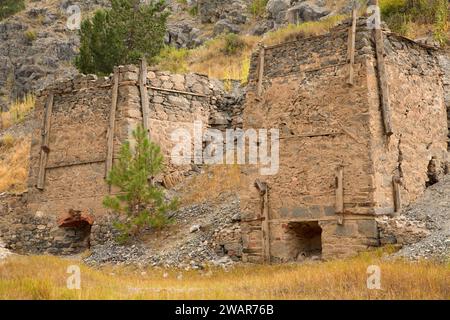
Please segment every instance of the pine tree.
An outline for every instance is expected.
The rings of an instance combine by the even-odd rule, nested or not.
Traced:
[[[131,147],[130,142],[126,142],[122,145],[118,161],[114,165],[107,179],[108,184],[119,188],[120,192],[116,195],[112,196],[106,196],[103,202],[103,205],[114,212],[127,215],[127,220],[124,222],[116,222],[115,226],[121,233],[118,240],[125,243],[132,236],[138,236],[144,227],[152,227],[158,229],[162,228],[172,221],[167,217],[167,212],[176,209],[177,205],[177,200],[169,201],[165,201],[164,194],[161,187],[158,187],[154,182],[154,177],[163,170],[163,157],[161,154],[160,148],[149,140],[144,129],[140,125],[133,133],[133,137],[135,141],[134,147]]]
[[[168,13],[164,12],[165,4],[164,0],[152,1],[148,4],[140,4],[140,0],[111,0],[111,9],[105,10],[97,10],[92,18],[85,19],[81,24],[80,35],[81,43],[79,55],[76,57],[75,64],[81,73],[93,73],[101,75],[106,75],[112,72],[114,65],[135,64],[144,56],[150,65],[164,46],[164,38],[166,31],[166,25]]]

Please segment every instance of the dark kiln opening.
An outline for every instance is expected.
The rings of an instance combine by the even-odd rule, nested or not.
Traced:
[[[321,237],[322,233],[322,230],[317,221],[311,221],[307,222],[290,222],[289,224],[290,232],[292,236],[291,241],[291,245],[295,249],[291,251],[296,255],[292,257],[293,260],[302,261],[303,259],[315,257],[320,258],[322,251],[322,241]]]

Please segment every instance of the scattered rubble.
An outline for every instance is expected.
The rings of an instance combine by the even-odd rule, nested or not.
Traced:
[[[175,224],[168,230],[159,234],[150,230],[148,240],[143,235],[143,240],[129,245],[120,245],[113,241],[107,241],[106,243],[93,246],[89,257],[85,258],[85,262],[91,265],[108,263],[113,264],[124,264],[128,265],[173,267],[185,269],[201,269],[208,265],[227,267],[238,261],[241,254],[242,246],[240,236],[239,217],[239,201],[235,195],[229,195],[215,203],[206,202],[185,207],[174,213]]]
[[[404,210],[401,216],[392,218],[379,218],[378,223],[380,231],[380,236],[382,244],[396,244],[402,246],[401,250],[395,253],[392,257],[402,257],[413,260],[424,259],[434,259],[442,261],[449,259],[450,253],[450,175],[446,175],[441,181],[428,188],[420,199],[415,203]]]
[[[10,250],[6,249],[3,242],[0,239],[0,261],[4,260],[4,259],[13,254]]]

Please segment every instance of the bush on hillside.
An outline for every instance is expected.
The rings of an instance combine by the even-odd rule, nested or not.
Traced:
[[[97,10],[92,18],[87,18],[82,22],[80,32],[80,40],[81,44],[79,54],[76,58],[75,64],[79,71],[86,74],[93,73],[100,75],[106,75],[112,72],[115,65],[135,64],[144,57],[152,64],[164,46],[164,39],[168,14],[165,10],[165,4],[164,0],[155,1],[148,4],[140,4],[140,0],[111,0],[111,9],[103,10]]]
[[[442,44],[446,42],[450,16],[449,13],[447,0],[380,0],[380,8],[382,16],[392,30],[401,34],[406,35],[415,29],[414,25],[432,25],[434,38]]]
[[[0,21],[24,9],[25,5],[24,0],[0,0]]]

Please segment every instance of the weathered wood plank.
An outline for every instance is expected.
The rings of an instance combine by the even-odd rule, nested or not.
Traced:
[[[264,69],[265,59],[265,47],[261,45],[259,55],[258,75],[257,93],[258,97],[262,95],[263,85]]]
[[[343,132],[320,132],[318,133],[306,133],[288,136],[285,136],[279,137],[280,140],[285,139],[307,138],[320,137],[330,136],[334,136],[343,134]]]
[[[52,113],[54,96],[53,93],[49,93],[46,103],[45,108],[45,113],[43,117],[43,121],[41,135],[42,135],[41,142],[40,158],[38,175],[37,186],[38,189],[43,190],[45,185],[45,178],[46,166],[48,158],[48,153],[50,152],[49,143],[49,137],[51,122],[51,117]]]
[[[372,31],[375,39],[375,44],[377,63],[377,72],[379,84],[383,121],[385,133],[388,137],[393,134],[392,122],[392,118],[390,104],[390,98],[389,86],[387,78],[387,74],[385,60],[385,51],[384,46],[383,33],[381,29],[380,14],[376,14],[376,28]],[[378,1],[375,0],[375,5],[378,5]]]
[[[344,167],[340,166],[336,169],[335,178],[335,189],[336,193],[335,198],[335,212],[336,214],[340,214],[344,213],[344,198],[343,177],[343,168]]]
[[[142,112],[143,120],[143,127],[147,134],[150,140],[150,125],[149,123],[150,119],[149,100],[147,88],[147,66],[146,59],[142,57],[140,66],[139,77],[139,84],[141,103]]]
[[[114,70],[113,80],[112,95],[111,106],[109,116],[109,122],[107,132],[107,151],[106,164],[105,177],[109,177],[108,176],[112,168],[113,163],[114,141],[115,122],[116,116],[116,112],[118,99],[119,77],[119,72],[116,67]]]
[[[400,185],[401,183],[400,178],[397,177],[393,177],[393,181],[394,199],[394,215],[398,215],[400,213],[402,204],[401,203],[401,196]]]
[[[46,166],[46,170],[51,169],[64,168],[68,167],[85,165],[99,163],[105,163],[106,159],[102,158],[103,159],[98,159],[83,161],[77,161],[65,163],[56,164],[48,166]]]
[[[153,90],[158,91],[172,93],[179,93],[179,94],[195,96],[200,97],[208,97],[208,95],[197,93],[190,92],[177,90],[172,89],[168,89],[151,86],[146,86],[149,88]]]
[[[266,190],[263,196],[263,215],[264,219],[262,222],[262,232],[263,236],[264,252],[264,259],[266,263],[270,263],[271,261],[270,239],[270,226],[269,222],[270,222],[268,198],[268,190],[266,185]]]
[[[352,13],[352,25],[349,30],[348,56],[349,70],[349,77],[347,83],[352,86],[354,85],[354,69],[355,57],[356,35],[357,15],[357,11],[355,3],[353,6]]]
[[[261,206],[262,204],[261,211],[262,221],[261,225],[262,239],[262,255],[264,259],[264,262],[269,263],[271,262],[270,237],[270,220],[268,198],[268,188],[267,183],[262,182],[258,179],[255,180],[255,186],[258,190],[260,194],[261,198]]]

